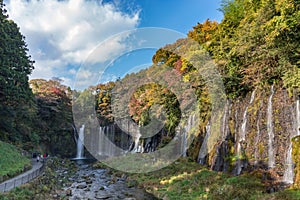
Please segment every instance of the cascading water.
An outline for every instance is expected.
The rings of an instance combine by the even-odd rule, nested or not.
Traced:
[[[228,122],[229,118],[228,116],[232,115],[231,114],[231,107],[232,105],[230,101],[228,100],[227,100],[224,111],[224,113],[221,125],[222,139],[223,142],[226,138],[228,134],[229,130]]]
[[[292,158],[292,142],[290,141],[289,148],[288,149],[286,163],[286,168],[284,174],[283,181],[286,183],[291,184],[293,183],[294,175],[294,164]],[[298,99],[297,98],[296,105],[296,113],[295,117],[296,117],[294,125],[294,129],[291,134],[290,136],[290,140],[292,139],[294,137],[300,135],[300,100]]]
[[[255,145],[254,143],[255,147],[254,158],[255,159],[254,164],[256,165],[258,162],[258,146],[259,140],[261,136],[260,121],[261,123],[261,115],[262,115],[260,111],[257,112],[259,112],[256,125],[257,129],[257,134],[255,140]],[[260,108],[262,108],[262,104],[261,102]]]
[[[114,142],[115,140],[115,130],[114,125],[111,125],[107,127],[108,129],[108,135],[109,133],[108,138],[109,138],[108,147],[107,146],[108,150],[108,156],[112,157],[113,156],[115,155],[115,148],[116,150]]]
[[[205,163],[206,157],[208,153],[208,149],[207,145],[208,143],[208,139],[210,136],[211,130],[211,126],[209,121],[208,124],[206,126],[206,134],[200,149],[198,156],[198,163],[204,165]]]
[[[194,124],[195,116],[196,115],[190,115],[187,123],[183,128],[183,132],[181,138],[182,136],[181,143],[182,141],[181,145],[182,149],[181,153],[182,151],[182,156],[185,157],[187,156],[188,142],[188,135],[191,134],[190,132]]]
[[[134,147],[133,152],[138,153],[142,153],[143,152],[142,148],[139,143],[140,143],[140,140],[141,134],[137,134],[135,137],[134,142]]]
[[[182,151],[182,156],[185,157],[187,156],[187,132],[184,128],[183,130],[182,137],[181,143],[182,141],[181,148],[182,146],[182,150],[181,153]]]
[[[284,174],[283,181],[286,183],[291,184],[293,183],[294,173],[293,167],[294,163],[293,165],[292,154],[292,145],[290,144],[288,149],[286,163],[286,168]]]
[[[115,137],[115,132],[114,125],[110,125],[108,126],[100,127],[99,130],[99,134],[98,151],[98,155],[103,156],[113,157],[116,153],[116,147],[114,143],[111,141],[114,141]]]
[[[268,140],[268,166],[269,168],[273,168],[275,164],[275,159],[273,143],[274,139],[273,121],[272,101],[274,93],[274,85],[272,85],[271,90],[271,95],[270,95],[268,100],[267,115],[267,124]]]
[[[238,158],[237,167],[237,175],[239,175],[241,173],[242,169],[243,165],[242,167],[241,156],[242,158],[241,151],[242,151],[241,147],[241,143],[245,141],[246,134],[247,120],[248,120],[247,118],[248,110],[249,106],[253,103],[255,96],[255,94],[256,90],[254,90],[251,95],[250,101],[244,112],[243,116],[243,120],[240,131],[239,137],[239,141],[237,143],[237,154]]]
[[[82,125],[79,131],[79,135],[77,141],[77,154],[76,159],[80,159],[84,157],[84,133],[85,125]]]
[[[105,156],[106,154],[106,143],[105,128],[107,127],[101,127],[100,125],[99,132],[99,137],[98,150],[98,154],[101,156]]]

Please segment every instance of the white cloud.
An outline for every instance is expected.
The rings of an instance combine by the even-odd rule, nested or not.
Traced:
[[[93,73],[87,70],[82,70],[84,69],[80,70],[80,71],[77,76],[78,79],[80,80],[85,79],[83,80],[87,79],[90,79],[92,77]]]
[[[131,47],[127,45],[129,45],[125,40],[128,35],[129,34],[123,33],[122,34],[113,36],[114,37],[109,38],[109,40],[105,41],[102,43],[95,49],[92,52],[89,56],[87,60],[90,63],[104,62],[114,58],[122,53],[124,53],[125,50],[130,50],[125,48],[129,48]]]
[[[50,78],[54,76],[58,77],[62,77],[70,83],[70,79],[75,73],[74,69],[70,71],[70,65],[79,66],[96,46],[110,36],[123,31],[136,28],[139,22],[139,11],[129,14],[123,13],[112,4],[103,4],[98,0],[67,0],[63,1],[55,0],[7,0],[5,2],[10,18],[14,20],[20,28],[22,33],[25,37],[33,59],[36,60],[35,69],[30,78]],[[102,54],[101,59],[109,59],[113,54],[113,52],[120,52],[125,46],[116,38],[108,43],[105,49],[100,52]]]
[[[78,72],[74,69],[70,69],[69,72],[70,74],[74,75]]]

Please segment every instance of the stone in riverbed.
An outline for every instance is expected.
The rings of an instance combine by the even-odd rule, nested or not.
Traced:
[[[80,179],[80,180],[75,181],[78,183],[86,182],[85,181],[84,179]]]
[[[113,197],[111,195],[107,194],[105,194],[97,193],[95,197],[97,199],[107,199]]]
[[[66,196],[72,196],[72,190],[68,189],[67,191],[66,189]]]
[[[83,189],[87,188],[87,185],[86,184],[83,184],[79,185],[75,188],[79,189]]]
[[[120,199],[126,199],[125,195],[121,194],[120,194],[116,196]]]
[[[102,186],[98,189],[100,190],[104,190],[106,189]]]
[[[75,179],[70,177],[70,178],[67,179],[71,182],[74,182],[75,180]]]

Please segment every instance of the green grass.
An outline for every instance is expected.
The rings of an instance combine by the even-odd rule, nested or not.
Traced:
[[[190,162],[185,159],[181,159],[176,162],[163,169],[149,173],[144,173],[128,174],[128,178],[127,181],[130,186],[139,186],[144,188],[149,192],[161,199],[180,200],[182,199],[187,200],[197,200],[201,199],[218,200],[230,200],[234,199],[239,200],[254,200],[258,199],[265,200],[292,200],[300,199],[300,190],[293,190],[289,189],[271,194],[266,193],[266,186],[262,183],[261,174],[258,172],[254,172],[250,174],[243,174],[239,176],[234,176],[224,173],[212,171],[194,162]],[[110,171],[117,176],[121,176],[122,172],[111,169]],[[94,166],[104,167],[104,165],[99,163]]]
[[[19,150],[14,146],[10,144],[6,143],[0,141],[0,182],[1,182],[22,172],[26,169],[30,168],[31,164],[30,160],[24,156],[22,156]]]
[[[27,196],[28,197],[31,197],[31,200],[33,196],[33,192],[30,189],[26,188],[22,188],[18,187],[12,190],[14,191],[8,194],[11,194],[6,196],[3,194],[2,196],[0,193],[0,200],[12,200],[10,199],[17,200],[25,200]]]
[[[263,185],[255,177],[247,176],[232,177],[228,174],[215,172],[207,169],[198,164],[181,160],[181,161],[173,164],[157,172],[153,172],[149,174],[134,174],[131,178],[135,179],[150,192],[155,194],[157,197],[165,199],[211,199],[215,200],[234,199],[258,199],[263,194],[264,190]]]
[[[53,195],[61,192],[63,187],[71,186],[72,182],[68,179],[71,177],[76,175],[77,169],[74,162],[67,159],[60,159],[55,157],[51,157],[46,162],[44,170],[44,174],[23,185],[19,186],[8,192],[4,193],[0,193],[0,200],[44,200],[59,199],[52,196]],[[61,193],[60,199],[68,199],[65,193]],[[57,170],[66,170],[67,173],[57,173]]]

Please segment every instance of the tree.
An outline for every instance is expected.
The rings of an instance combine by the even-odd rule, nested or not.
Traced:
[[[298,73],[294,73],[299,66],[300,50],[299,45],[300,33],[299,35],[300,22],[299,1],[293,0],[224,0],[222,6],[222,10],[224,14],[224,18],[218,26],[217,30],[213,36],[208,48],[211,54],[218,64],[219,69],[222,74],[227,94],[232,97],[235,97],[243,94],[255,87],[276,82],[280,82],[283,80],[286,86],[291,87],[300,84],[293,81],[299,79]],[[288,74],[294,74],[294,78],[289,78]]]
[[[30,137],[32,119],[35,111],[34,107],[32,91],[29,87],[28,80],[28,76],[33,70],[33,62],[28,54],[27,46],[25,42],[25,37],[21,34],[17,25],[11,20],[9,20],[2,0],[0,2],[0,81],[0,127],[1,133],[0,138],[4,140],[9,140],[16,143],[20,143],[22,141],[29,141],[31,136]]]
[[[74,152],[75,146],[73,135],[74,131],[73,126],[72,110],[71,97],[71,90],[67,87],[61,83],[61,80],[55,79],[48,80],[40,79],[34,79],[30,81],[30,84],[34,93],[38,111],[38,117],[35,122],[37,131],[39,132],[40,142],[47,148],[50,153],[57,154],[65,156],[71,156]]]

